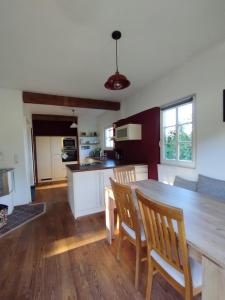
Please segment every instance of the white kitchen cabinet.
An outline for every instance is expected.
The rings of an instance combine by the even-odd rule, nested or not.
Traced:
[[[97,212],[101,206],[100,195],[100,175],[98,171],[86,171],[84,172],[80,172],[76,174],[75,173],[74,182],[74,192],[76,201],[75,202],[75,208],[78,216],[86,215],[92,213]]]
[[[127,124],[116,128],[115,131],[115,137],[116,141],[136,140],[141,140],[142,138],[142,125],[140,124]]]
[[[55,180],[59,179],[59,180],[66,177],[66,167],[63,163],[61,157],[61,155],[57,155],[57,154],[52,157],[52,178]]]
[[[62,146],[62,137],[56,136],[57,137],[43,136],[37,136],[36,139],[37,162],[38,183],[39,182],[55,180],[61,180],[66,178],[66,167],[64,163],[63,164],[61,156]]]
[[[110,179],[108,178],[112,177],[113,179],[113,169],[105,169],[100,171],[99,170],[100,182],[100,202],[102,209],[103,210],[104,210],[105,202],[105,187],[108,186],[106,187],[110,186]]]
[[[52,163],[51,148],[50,137],[39,136],[37,137],[36,138],[36,148],[37,164],[38,178],[38,182],[40,182],[46,180],[51,180],[52,178]]]
[[[109,178],[114,176],[112,167],[111,169],[105,169],[89,171],[73,172],[68,169],[67,171],[68,183],[68,193],[69,203],[73,214],[75,219],[79,217],[99,212],[105,210],[105,187],[110,187],[110,182]],[[148,179],[148,165],[135,165],[136,176],[138,181]]]
[[[148,165],[135,165],[136,180],[139,181],[143,180],[147,180],[148,178]]]

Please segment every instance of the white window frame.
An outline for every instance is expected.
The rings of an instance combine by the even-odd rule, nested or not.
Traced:
[[[111,125],[104,128],[104,149],[107,150],[113,150],[115,146],[114,140],[113,143],[113,147],[107,147],[106,144],[106,130],[109,129],[113,128],[113,125]]]
[[[192,95],[179,100],[172,103],[171,103],[171,107],[172,109],[172,105],[177,108],[179,106],[181,106],[187,104],[187,103],[188,102],[184,103],[185,99],[190,98],[188,99],[192,98],[192,110],[192,161],[182,161],[178,159],[178,134],[176,134],[177,141],[176,142],[177,150],[176,148],[177,159],[175,160],[168,160],[164,158],[164,139],[163,114],[163,110],[161,110],[160,115],[160,163],[166,165],[170,165],[174,166],[192,168],[196,168],[196,95]],[[178,133],[178,122],[176,122],[176,133]],[[176,118],[178,121],[178,109],[176,109]],[[170,106],[170,105],[167,105],[169,110]],[[165,106],[164,110],[167,109]]]

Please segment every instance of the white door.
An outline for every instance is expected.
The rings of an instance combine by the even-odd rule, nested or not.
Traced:
[[[52,165],[51,148],[50,137],[47,137],[39,136],[37,137],[36,138],[36,146],[37,162],[38,182],[41,182],[47,180],[51,180],[52,178]]]
[[[66,177],[66,168],[62,161],[61,153],[62,153],[63,142],[63,138],[58,136],[55,137],[50,137],[51,143],[52,162],[52,178],[57,180],[58,179],[62,179]]]

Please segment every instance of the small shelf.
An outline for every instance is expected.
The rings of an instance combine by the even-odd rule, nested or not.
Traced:
[[[79,138],[96,138],[100,136],[98,136],[79,136]]]
[[[97,142],[99,143],[81,143],[80,146],[84,146],[95,145],[99,145],[101,143]]]

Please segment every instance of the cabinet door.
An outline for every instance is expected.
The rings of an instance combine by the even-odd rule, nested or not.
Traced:
[[[51,180],[52,178],[52,167],[51,150],[50,137],[43,137],[39,136],[37,137],[36,138],[36,146],[37,162],[38,182],[40,182],[46,180]]]
[[[50,137],[51,145],[52,166],[52,175],[53,179],[62,179],[66,177],[66,168],[62,161],[61,153],[62,149],[62,137]]]
[[[100,206],[103,210],[105,206],[105,187],[111,187],[110,181],[109,178],[112,177],[113,179],[113,170],[111,169],[104,169],[106,170],[99,171],[100,185]]]
[[[75,203],[76,207],[75,208],[76,213],[76,217],[87,215],[98,211],[100,206],[99,201],[100,203],[99,186],[99,172],[97,171],[87,171],[83,172],[79,172],[75,174],[74,175],[74,183]]]
[[[63,146],[63,138],[59,136],[55,136],[57,137],[50,137],[51,143],[51,149],[52,155],[61,155],[62,150]]]
[[[61,155],[53,155],[52,160],[52,178],[55,179],[62,179],[66,177],[66,168],[62,161]]]
[[[136,180],[139,181],[144,180],[148,180],[148,165],[135,165]]]

